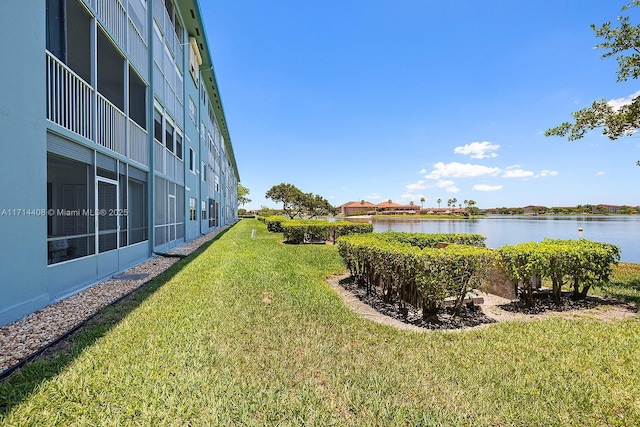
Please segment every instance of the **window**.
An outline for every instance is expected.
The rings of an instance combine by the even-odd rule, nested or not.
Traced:
[[[197,122],[197,112],[196,105],[192,98],[190,96],[189,99],[189,114],[190,118],[195,125]]]
[[[147,129],[146,120],[146,98],[147,88],[145,84],[131,66],[129,68],[129,117],[142,128],[146,130]]]
[[[189,211],[190,213],[189,218],[192,222],[193,221],[197,220],[197,206],[196,202],[197,202],[195,198],[189,198]]]
[[[92,214],[95,206],[94,191],[94,170],[93,165],[48,153],[47,158],[47,208],[49,212],[47,224],[48,264],[53,264],[94,254],[95,250],[95,218]]]
[[[121,111],[124,111],[125,96],[125,70],[124,65],[125,61],[123,57],[101,28],[100,27],[97,36],[97,88],[100,93]]]
[[[171,0],[165,0],[165,5],[168,16],[173,20],[174,14],[173,1]]]
[[[168,123],[164,123],[166,124],[165,137],[165,142],[167,150],[173,153],[174,149],[174,137],[173,132],[174,134],[174,128]]]
[[[178,133],[176,133],[175,139],[176,145],[176,149],[175,153],[177,158],[181,160],[183,159],[183,141],[182,137],[183,136]]]
[[[174,17],[174,27],[177,38],[180,44],[182,43],[183,39],[183,30],[182,25],[179,18],[177,14],[175,14]],[[177,49],[180,49],[179,45]]]
[[[184,226],[185,214],[184,209],[185,203],[184,192],[184,188],[180,185],[157,176],[155,178],[155,193],[154,200],[155,220],[154,224],[155,246],[158,246],[180,239],[184,236]]]
[[[202,63],[202,59],[198,49],[197,42],[194,37],[190,37],[189,40],[190,49],[189,50],[189,66],[191,75],[197,87],[199,83],[199,67]]]
[[[207,218],[207,205],[206,201],[202,200],[201,203],[201,218],[202,220],[206,220]]]
[[[156,109],[154,109],[154,137],[156,141],[162,144],[163,139],[162,136],[162,114]]]
[[[91,84],[91,30],[92,26],[91,17],[83,6],[76,0],[46,0],[46,49],[68,66],[83,79]]]
[[[189,150],[189,170],[193,173],[195,173],[195,163],[196,161],[195,156],[195,152],[192,147]]]
[[[129,244],[137,243],[148,240],[148,231],[147,222],[148,218],[147,185],[147,173],[143,171],[134,168],[130,166],[128,178],[128,197],[127,226],[129,238]]]
[[[207,166],[205,162],[202,162],[201,169],[201,175],[202,181],[206,182],[207,180]]]

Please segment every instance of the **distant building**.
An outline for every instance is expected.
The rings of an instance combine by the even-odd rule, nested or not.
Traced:
[[[0,18],[2,41],[0,71],[0,123],[3,129],[3,154],[0,161],[3,183],[0,200],[0,273],[0,325],[6,324],[150,258],[154,252],[162,252],[237,220],[237,187],[239,175],[214,73],[202,16],[197,0],[23,0],[2,2]]]
[[[625,206],[612,205],[604,204],[600,204],[598,205],[592,206],[592,213],[600,213],[619,214],[620,212],[624,207]]]
[[[366,201],[351,201],[353,202],[348,202],[338,207],[340,215],[347,216],[362,215],[366,215],[370,212],[375,210],[376,205]]]
[[[533,214],[535,215],[542,214],[546,213],[546,209],[544,206],[534,205],[528,205],[523,208],[524,212],[524,214]]]
[[[380,203],[376,205],[376,209],[377,213],[395,214],[404,213],[415,213],[421,209],[413,205],[403,205],[395,203],[389,201],[385,201]]]
[[[366,201],[351,201],[339,206],[339,214],[344,216],[384,214],[393,215],[404,214],[406,215],[417,214],[427,215],[432,214],[465,214],[467,210],[460,208],[422,208],[419,206],[408,204],[399,204],[387,201],[376,204]]]

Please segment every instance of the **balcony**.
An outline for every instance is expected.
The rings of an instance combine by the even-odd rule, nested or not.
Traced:
[[[147,166],[149,165],[148,146],[148,132],[126,116],[124,112],[99,93],[88,83],[48,51],[46,51],[46,73],[47,101],[46,112],[48,120],[84,138]]]
[[[93,132],[92,117],[94,92],[92,87],[73,71],[47,51],[46,59],[47,103],[47,119],[87,139],[93,139]]]

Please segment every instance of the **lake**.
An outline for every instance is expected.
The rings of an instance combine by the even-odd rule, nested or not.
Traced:
[[[514,244],[533,241],[541,241],[545,238],[578,239],[583,238],[594,241],[613,244],[621,247],[621,261],[635,263],[640,263],[640,216],[507,216],[493,215],[466,220],[433,219],[379,218],[368,219],[373,223],[375,232],[383,232],[389,230],[426,233],[476,233],[486,236],[487,247],[495,248],[508,244]]]

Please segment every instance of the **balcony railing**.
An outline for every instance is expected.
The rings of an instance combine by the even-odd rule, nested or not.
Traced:
[[[127,154],[125,148],[126,144],[125,135],[125,114],[101,95],[98,93],[97,112],[97,134],[96,143],[107,148],[123,155]]]
[[[93,139],[93,132],[91,119],[93,88],[69,68],[50,53],[46,52],[47,111],[47,119],[75,133],[88,139]]]
[[[157,141],[154,142],[155,165],[155,170],[160,173],[165,174],[165,153],[166,149],[162,144]]]
[[[126,46],[125,42],[126,40],[127,25],[126,10],[119,0],[94,0],[98,17],[99,17],[108,31],[116,42],[123,50]]]
[[[149,81],[148,52],[148,48],[142,36],[132,21],[129,18],[128,32],[129,30],[128,39],[128,54],[130,62],[133,64],[145,81]]]
[[[129,118],[129,148],[128,153],[130,158],[146,166],[149,166],[148,139],[148,135],[146,131],[135,122]]]

